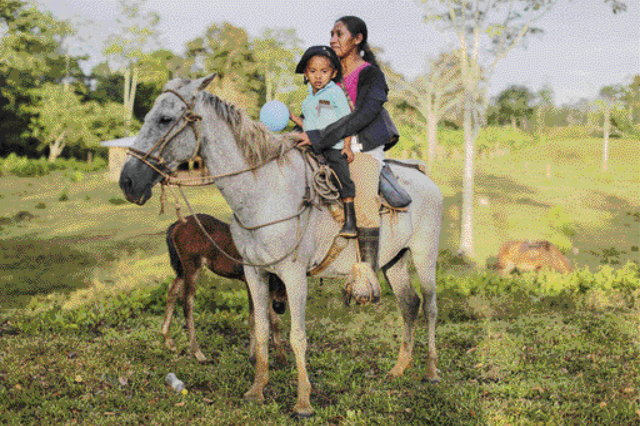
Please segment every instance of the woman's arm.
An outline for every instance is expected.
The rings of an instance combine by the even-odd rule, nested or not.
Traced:
[[[384,76],[380,70],[374,66],[369,66],[362,70],[359,78],[363,80],[359,87],[361,91],[358,95],[355,110],[350,114],[333,123],[325,128],[320,130],[313,130],[306,132],[314,150],[320,152],[334,145],[344,137],[357,134],[377,117],[387,99],[386,92],[387,88]]]

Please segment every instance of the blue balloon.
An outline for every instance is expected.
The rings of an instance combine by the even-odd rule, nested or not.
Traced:
[[[280,101],[276,100],[272,100],[264,104],[260,112],[260,121],[266,125],[271,131],[280,131],[286,127],[289,121],[289,111],[286,105]]]

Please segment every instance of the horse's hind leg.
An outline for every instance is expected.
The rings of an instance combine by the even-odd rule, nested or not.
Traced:
[[[418,315],[420,303],[420,299],[411,284],[407,268],[407,254],[405,253],[393,266],[384,269],[384,273],[396,296],[398,305],[403,316],[404,330],[397,362],[388,375],[392,377],[397,377],[402,375],[412,362],[413,354],[415,330],[415,322]]]
[[[177,277],[169,286],[167,293],[167,302],[165,316],[161,330],[161,334],[163,335],[166,347],[174,352],[175,346],[173,339],[170,336],[170,327],[175,308],[176,301],[179,294],[183,291],[184,285],[184,279]]]
[[[417,253],[412,249],[413,262],[418,274],[423,297],[423,309],[426,320],[427,318],[428,336],[428,355],[427,380],[432,383],[436,383],[440,380],[438,374],[436,365],[437,359],[437,354],[435,342],[435,329],[438,311],[436,297],[436,270],[437,246],[432,250],[418,251]]]

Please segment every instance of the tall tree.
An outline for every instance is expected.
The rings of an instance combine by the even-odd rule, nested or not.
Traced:
[[[473,1],[453,0],[444,0],[436,1],[422,0],[419,4],[423,7],[425,20],[438,25],[441,29],[452,32],[459,44],[457,51],[460,62],[463,91],[463,100],[462,104],[465,154],[463,184],[463,198],[459,253],[471,257],[475,257],[473,241],[474,166],[475,152],[475,144],[480,128],[484,122],[488,104],[487,85],[498,61],[523,40],[526,36],[542,32],[539,28],[532,27],[533,23],[547,12],[555,4],[556,0],[477,0]]]
[[[108,57],[110,67],[123,75],[124,79],[123,101],[124,109],[124,117],[127,128],[130,124],[133,116],[134,103],[140,72],[139,63],[145,56],[159,47],[159,33],[158,26],[160,18],[156,12],[144,10],[147,0],[119,0],[118,4],[122,15],[116,19],[116,31],[109,36],[105,45],[104,54]]]
[[[542,139],[547,123],[546,120],[547,114],[555,109],[553,102],[553,90],[549,85],[545,84],[537,93],[535,96],[537,102],[534,107],[536,127],[536,131],[538,139]]]
[[[598,104],[603,117],[603,123],[601,127],[597,127],[597,129],[603,132],[603,143],[602,166],[602,171],[604,172],[608,171],[609,148],[609,141],[612,130],[612,113],[615,108],[622,106],[622,100],[624,96],[624,89],[619,85],[605,86],[600,91]]]
[[[461,72],[463,84],[463,121],[465,153],[463,179],[463,199],[460,236],[459,253],[474,258],[473,232],[474,172],[475,142],[481,127],[486,121],[486,113],[488,105],[487,86],[498,62],[511,50],[532,34],[542,33],[541,29],[532,25],[552,8],[558,0],[416,0],[423,8],[425,20],[438,26],[445,31],[452,32],[459,45],[457,50],[461,63]],[[626,4],[618,0],[605,0],[611,7],[614,13],[626,11]]]
[[[393,82],[397,89],[397,96],[404,98],[407,103],[417,110],[424,120],[425,124],[425,144],[427,148],[423,151],[430,170],[433,166],[437,145],[437,125],[444,117],[448,113],[461,101],[462,87],[459,56],[454,53],[443,53],[435,60],[430,61],[425,75],[420,76],[410,83],[402,79]]]

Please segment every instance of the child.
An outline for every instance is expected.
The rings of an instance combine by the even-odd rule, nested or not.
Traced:
[[[325,128],[325,127],[352,112],[344,92],[336,83],[341,81],[342,76],[340,60],[332,49],[326,46],[313,46],[306,50],[296,68],[295,73],[304,73],[305,83],[309,82],[309,93],[306,99],[302,102],[301,107],[304,119],[290,113],[290,119],[305,131]],[[351,147],[351,137],[346,137],[334,146],[322,152],[328,164],[339,178],[341,185],[339,192],[344,205],[345,221],[339,235],[348,238],[353,238],[357,236],[357,230],[354,206],[355,186],[350,177],[348,163],[352,161],[354,157]]]

